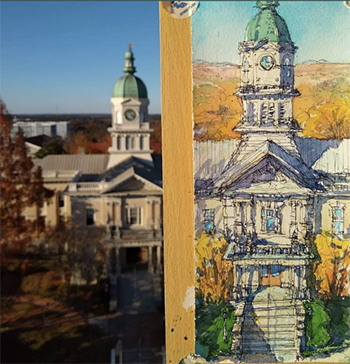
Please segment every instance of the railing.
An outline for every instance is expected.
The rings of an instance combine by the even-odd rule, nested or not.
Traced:
[[[100,189],[100,183],[78,183],[77,186],[77,191],[99,191]]]
[[[233,254],[236,255],[269,255],[267,256],[276,255],[293,255],[291,256],[305,255],[309,254],[309,249],[303,244],[299,244],[292,246],[288,247],[284,247],[264,246],[266,247],[257,246],[241,245],[243,246],[235,245],[233,248]]]

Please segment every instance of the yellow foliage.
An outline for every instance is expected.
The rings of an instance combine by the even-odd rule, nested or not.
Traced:
[[[299,122],[303,127],[303,134],[308,137],[323,139],[336,139],[341,140],[346,138],[350,138],[350,108],[349,101],[345,98],[340,98],[340,97],[332,102],[325,102],[315,106],[308,110],[308,112],[303,112],[299,117]]]
[[[194,130],[198,132],[195,135],[195,139],[200,141],[213,140],[219,141],[225,139],[240,138],[240,134],[233,130],[239,123],[239,119],[243,111],[240,99],[235,94],[238,89],[238,83],[233,81],[225,81],[214,79],[209,82],[194,87],[193,96]]]
[[[313,64],[309,65],[298,65],[295,69],[296,74],[295,85],[301,95],[293,100],[293,115],[303,130],[303,136],[321,139],[339,139],[350,138],[349,95],[350,97],[349,69],[344,65],[324,65]],[[193,77],[195,84],[193,91],[193,105],[195,140],[203,141],[210,140],[220,141],[226,139],[240,139],[241,135],[233,130],[240,122],[239,118],[243,113],[241,99],[235,95],[238,89],[240,81],[239,73],[236,72],[236,65],[227,71],[226,67],[212,67],[194,67]]]
[[[350,250],[350,239],[340,239],[328,232],[323,232],[316,238],[315,243],[321,259],[320,261],[315,263],[314,270],[316,279],[319,283],[319,292],[324,295],[330,298],[334,296],[346,296],[349,294],[349,290]]]
[[[228,245],[223,236],[218,240],[215,234],[211,235],[204,232],[201,232],[196,242],[195,248],[196,258],[196,283],[198,295],[208,300],[217,301],[228,300],[230,296],[230,287],[232,283],[232,268],[230,262],[224,259],[224,255]]]

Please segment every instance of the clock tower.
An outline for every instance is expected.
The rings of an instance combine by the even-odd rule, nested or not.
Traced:
[[[231,162],[239,162],[250,152],[257,149],[266,140],[274,141],[293,155],[298,156],[298,151],[294,142],[294,136],[299,130],[298,124],[293,117],[292,103],[294,97],[300,95],[294,87],[294,56],[297,48],[292,41],[288,28],[284,20],[276,11],[279,1],[257,1],[258,13],[248,24],[245,34],[245,40],[239,44],[241,59],[242,81],[236,96],[241,97],[244,112],[241,118],[241,122],[235,130],[242,133],[242,141],[238,150]]]
[[[130,44],[128,50],[125,54],[125,65],[123,69],[125,75],[118,79],[114,87],[113,94],[111,99],[112,109],[112,127],[107,130],[111,133],[112,144],[109,150],[110,155],[108,169],[133,156],[153,164],[152,159],[150,145],[150,135],[152,131],[149,127],[148,118],[148,109],[149,101],[146,87],[142,80],[134,75],[136,71],[134,64],[135,59],[132,50],[132,44]]]

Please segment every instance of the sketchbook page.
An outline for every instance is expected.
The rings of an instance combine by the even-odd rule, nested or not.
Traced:
[[[195,353],[209,362],[274,362],[319,361],[342,362],[350,357],[350,282],[350,104],[349,99],[350,63],[350,11],[346,2],[280,1],[204,1],[191,17],[192,35],[194,203],[195,337]],[[193,355],[183,362],[195,362]]]

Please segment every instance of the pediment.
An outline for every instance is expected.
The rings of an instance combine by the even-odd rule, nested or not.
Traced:
[[[301,188],[305,188],[313,190],[318,190],[323,188],[318,184],[318,177],[317,173],[303,163],[303,161],[290,154],[273,142],[268,142],[260,148],[246,157],[245,159],[225,171],[215,182],[216,187],[222,191],[227,190],[235,190],[243,188],[247,188],[255,184],[271,182],[273,181],[280,182],[287,182],[291,181]]]
[[[108,182],[105,183],[105,187],[102,192],[104,194],[116,192],[129,191],[140,191],[138,192],[147,191],[151,191],[162,192],[162,188],[156,184],[137,174],[135,171],[134,167],[130,167],[120,174]]]
[[[151,191],[152,189],[143,182],[134,177],[132,177],[118,184],[113,188],[108,191],[108,193],[125,192],[137,191],[140,192]]]

